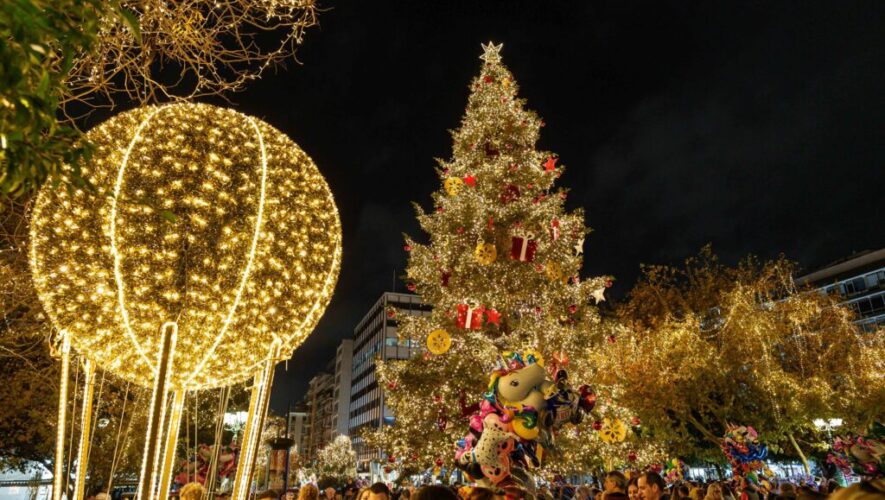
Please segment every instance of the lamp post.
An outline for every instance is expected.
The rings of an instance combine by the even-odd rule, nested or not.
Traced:
[[[826,430],[828,436],[828,440],[832,442],[832,430],[842,426],[843,420],[840,418],[833,418],[825,420],[820,418],[813,420],[814,425],[819,431]]]

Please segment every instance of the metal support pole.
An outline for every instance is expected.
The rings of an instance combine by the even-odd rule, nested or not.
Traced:
[[[173,400],[166,433],[164,456],[162,470],[160,478],[158,498],[163,499],[167,498],[171,484],[171,478],[179,432],[186,392],[185,390],[180,389],[173,392]]]
[[[216,416],[216,425],[213,448],[209,466],[209,475],[206,481],[207,495],[207,500],[214,500],[215,492],[215,485],[217,481],[218,464],[220,456],[222,438],[224,427],[224,417],[228,404],[231,388],[228,386],[222,388],[219,397],[219,401]]]
[[[260,438],[267,410],[268,398],[273,378],[275,365],[279,356],[280,346],[279,342],[274,342],[261,370],[255,376],[250,402],[250,406],[245,427],[243,442],[241,449],[241,459],[238,464],[232,500],[249,500],[254,464],[260,442]]]
[[[67,333],[63,333],[59,391],[59,400],[57,424],[56,449],[55,455],[52,496],[52,500],[61,500],[65,471],[64,456],[67,415],[68,390],[70,371],[70,339]]]
[[[177,323],[167,322],[161,328],[161,340],[158,354],[157,369],[148,416],[146,440],[137,494],[137,500],[153,500],[158,480],[158,466],[160,461],[162,433],[168,396],[167,389],[171,373],[177,335]]]
[[[85,376],[81,416],[80,437],[78,448],[76,488],[75,498],[78,500],[84,499],[85,487],[88,466],[88,462],[92,416],[93,399],[95,380],[95,365],[91,360],[86,359],[84,365],[84,372]]]

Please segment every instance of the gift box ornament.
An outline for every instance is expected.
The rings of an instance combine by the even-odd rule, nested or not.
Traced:
[[[522,262],[533,262],[534,260],[537,249],[537,243],[534,234],[529,233],[527,234],[517,234],[512,237],[511,256],[512,259]]]
[[[485,309],[474,301],[468,300],[463,303],[458,305],[457,308],[456,325],[460,328],[470,330],[481,330],[483,323],[483,316]]]

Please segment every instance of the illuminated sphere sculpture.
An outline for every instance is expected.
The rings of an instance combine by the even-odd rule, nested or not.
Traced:
[[[332,296],[341,261],[341,230],[337,209],[327,183],[310,158],[288,137],[266,123],[234,111],[203,104],[184,103],[140,108],[115,116],[86,134],[97,149],[83,169],[83,177],[95,185],[95,190],[44,186],[33,209],[31,261],[37,292],[56,327],[70,334],[73,348],[103,368],[137,384],[150,386],[156,376],[161,329],[167,322],[178,322],[178,335],[169,383],[172,389],[196,389],[227,385],[249,378],[267,358],[275,340],[286,354],[298,347],[315,326]]]

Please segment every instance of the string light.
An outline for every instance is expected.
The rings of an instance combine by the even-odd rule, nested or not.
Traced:
[[[75,499],[84,499],[89,451],[92,413],[92,402],[94,390],[95,376],[95,364],[87,358],[84,362],[84,385],[82,406],[80,420],[81,423],[78,449],[76,486]]]
[[[96,189],[43,189],[34,207],[31,244],[31,263],[39,296],[56,327],[70,331],[72,347],[105,369],[142,386],[151,386],[156,372],[157,331],[164,322],[175,321],[180,331],[169,382],[171,390],[217,387],[243,381],[261,367],[275,334],[279,336],[283,353],[292,352],[311,332],[331,298],[341,261],[341,230],[337,209],[327,183],[309,157],[282,133],[263,122],[233,111],[203,104],[183,103],[139,108],[114,117],[86,134],[97,150],[82,174]]]
[[[56,443],[53,484],[53,500],[60,500],[62,496],[62,492],[64,473],[64,449],[67,417],[67,409],[70,363],[70,337],[62,331],[61,365],[60,376],[58,413]]]

